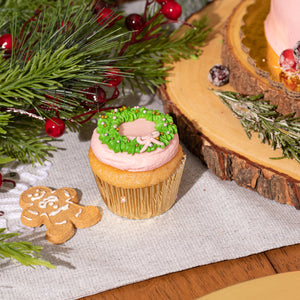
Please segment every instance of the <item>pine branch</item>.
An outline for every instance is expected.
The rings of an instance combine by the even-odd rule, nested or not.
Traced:
[[[44,161],[48,152],[55,149],[49,145],[50,140],[41,134],[46,119],[59,116],[70,129],[77,130],[80,125],[108,106],[109,102],[115,100],[119,95],[118,88],[111,88],[107,82],[111,68],[117,69],[122,79],[122,89],[129,83],[133,91],[137,89],[144,91],[149,89],[155,93],[155,88],[163,84],[173,61],[201,55],[200,47],[209,32],[205,17],[191,26],[174,31],[170,26],[172,22],[166,19],[159,12],[159,5],[154,2],[146,9],[146,25],[139,33],[127,30],[121,11],[117,11],[100,25],[92,9],[92,4],[85,1],[66,1],[34,0],[32,5],[29,0],[22,2],[22,9],[14,8],[19,0],[5,1],[0,10],[0,28],[6,28],[17,40],[17,45],[13,50],[9,59],[0,59],[0,151],[3,161],[15,158],[25,162]],[[97,86],[103,88],[106,97],[99,102],[87,100],[88,88]],[[1,120],[9,115],[9,122],[1,124]],[[38,6],[37,1],[43,5]]]
[[[32,267],[37,265],[44,266],[48,268],[57,268],[51,264],[51,263],[33,255],[39,254],[43,247],[31,245],[33,244],[25,241],[9,242],[5,241],[9,239],[19,235],[18,233],[14,233],[4,234],[5,229],[0,227],[0,259],[8,258],[13,261],[17,261],[22,264],[26,266],[30,266]]]
[[[269,101],[263,100],[263,95],[261,94],[253,96],[245,96],[235,92],[213,91],[234,114],[240,121],[248,137],[251,138],[251,132],[257,132],[261,142],[269,144],[274,150],[280,148],[282,151],[282,157],[278,157],[275,159],[288,158],[292,158],[300,163],[300,118],[294,118],[295,113],[284,115],[282,115],[276,111],[277,106],[269,104]]]
[[[51,146],[50,141],[52,140],[50,137],[41,135],[41,121],[37,120],[33,120],[30,118],[11,118],[5,128],[5,134],[0,134],[0,161],[4,162],[16,159],[24,163],[37,162],[41,163],[48,156],[50,151],[56,150],[56,147]],[[0,121],[3,116],[0,112]],[[1,155],[6,154],[2,158]],[[5,119],[8,116],[4,116]]]
[[[141,82],[143,86],[151,90],[155,87],[159,87],[166,82],[166,78],[172,67],[172,63],[181,59],[188,59],[198,57],[202,53],[200,48],[203,44],[208,35],[211,30],[208,26],[208,22],[206,17],[204,17],[199,20],[192,23],[192,27],[188,27],[180,28],[174,31],[168,26],[161,26],[151,33],[152,38],[147,39],[143,41],[143,36],[140,38],[142,41],[129,46],[125,53],[126,59],[126,66],[121,60],[119,63],[121,68],[133,69],[132,73],[133,77],[125,78],[128,82]],[[147,32],[154,26],[163,22],[163,17],[160,16],[152,23],[150,27],[145,30]],[[134,83],[131,88],[135,88]]]

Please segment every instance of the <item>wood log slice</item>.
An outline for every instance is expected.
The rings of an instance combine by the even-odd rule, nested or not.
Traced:
[[[274,160],[270,157],[279,157],[283,154],[279,149],[275,151],[265,144],[260,143],[256,134],[249,140],[238,119],[233,116],[231,112],[211,90],[216,88],[208,80],[209,69],[215,64],[223,62],[221,58],[223,35],[223,30],[228,18],[240,2],[239,0],[216,0],[204,9],[192,16],[190,21],[200,18],[206,14],[210,21],[209,25],[212,31],[204,46],[202,55],[197,59],[184,60],[174,63],[172,72],[167,79],[168,83],[158,91],[163,101],[165,111],[173,116],[178,128],[180,138],[190,151],[203,160],[210,170],[220,178],[224,180],[233,180],[239,185],[257,192],[265,197],[284,204],[289,204],[300,209],[300,164],[291,159]],[[218,89],[225,90],[234,90],[231,83]]]
[[[277,105],[277,109],[280,113],[285,114],[295,112],[298,117],[300,116],[300,89],[299,84],[293,91],[289,88],[293,85],[292,81],[288,79],[282,80],[282,74],[278,62],[279,58],[269,45],[265,37],[264,28],[264,21],[269,12],[270,4],[270,0],[245,0],[240,2],[228,19],[225,25],[223,46],[221,55],[223,64],[229,67],[230,71],[230,81],[232,86],[236,91],[250,95],[263,93],[266,100],[269,100],[272,104]]]

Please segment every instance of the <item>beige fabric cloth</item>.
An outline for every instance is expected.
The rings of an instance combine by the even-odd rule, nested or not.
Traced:
[[[41,267],[34,269],[15,265],[6,260],[0,260],[0,299],[72,299],[92,294],[164,274],[218,261],[240,257],[270,249],[300,242],[300,213],[295,208],[266,199],[251,191],[239,187],[233,182],[222,181],[213,175],[199,160],[185,149],[187,160],[179,192],[177,203],[165,214],[152,219],[139,221],[124,219],[108,211],[100,197],[88,161],[87,153],[93,125],[79,133],[64,134],[63,141],[56,142],[57,147],[66,148],[55,153],[48,177],[38,182],[38,184],[58,188],[66,186],[76,188],[81,196],[81,205],[98,205],[103,213],[103,219],[96,225],[86,229],[79,229],[73,238],[62,245],[52,245],[44,239],[45,228],[41,227],[33,232],[22,232],[20,239],[26,239],[44,247],[42,256],[57,266],[57,270],[51,270]],[[161,101],[155,97],[138,96],[130,100],[132,105],[140,104],[148,107],[162,110]],[[0,199],[5,197],[0,193]],[[33,168],[32,173],[37,172]]]

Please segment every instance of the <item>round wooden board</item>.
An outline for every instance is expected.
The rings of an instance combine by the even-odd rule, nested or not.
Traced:
[[[204,46],[202,55],[196,60],[183,60],[175,63],[172,73],[167,79],[168,83],[158,91],[163,100],[165,111],[173,116],[178,126],[180,137],[189,150],[203,160],[212,171],[220,178],[226,180],[233,180],[238,184],[256,191],[265,197],[300,208],[300,164],[293,160],[273,160],[269,157],[281,157],[281,150],[274,151],[267,145],[261,144],[256,135],[249,140],[238,120],[211,90],[217,88],[209,83],[208,78],[209,69],[215,64],[222,63],[221,55],[223,32],[227,19],[235,8],[240,4],[240,0],[216,0],[190,18],[199,20],[204,14],[208,16],[210,26],[212,30]],[[226,90],[234,90],[230,84],[219,89]]]
[[[278,65],[279,58],[268,44],[264,32],[264,21],[270,9],[270,0],[266,0],[262,2],[257,0],[243,0],[236,8],[226,23],[221,57],[224,65],[228,66],[230,70],[230,79],[232,87],[238,92],[253,95],[263,93],[266,99],[268,99],[272,104],[277,105],[277,109],[280,113],[285,114],[295,112],[298,117],[300,117],[300,93],[287,88],[286,85],[292,82],[286,79],[286,84],[280,81],[280,75],[281,71]]]

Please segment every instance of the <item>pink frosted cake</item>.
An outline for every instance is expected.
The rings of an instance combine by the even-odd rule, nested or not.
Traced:
[[[171,116],[163,114],[156,110],[150,110],[143,107],[128,108],[124,107],[107,112],[100,118],[92,136],[89,154],[89,161],[101,195],[108,208],[113,212],[124,217],[136,219],[144,219],[159,215],[168,210],[175,202],[184,166],[185,158],[180,145],[176,127]]]
[[[291,91],[300,92],[300,20],[299,18],[300,0],[271,0],[270,11],[265,21],[264,26],[266,39],[271,47],[279,58],[277,68],[279,64],[281,71],[279,77],[280,81],[284,83],[285,87]]]
[[[300,6],[300,0],[272,0],[271,2],[270,11],[265,21],[265,34],[269,44],[278,56],[286,49],[293,48],[296,43],[300,40],[300,20],[299,16]]]

